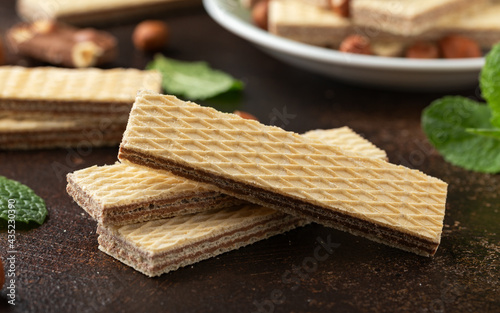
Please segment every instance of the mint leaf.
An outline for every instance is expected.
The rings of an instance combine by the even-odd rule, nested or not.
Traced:
[[[28,223],[33,221],[41,225],[44,221],[47,215],[47,211],[44,200],[37,196],[32,189],[16,181],[5,178],[7,177],[0,176],[0,218],[6,221],[12,218],[17,222]],[[14,214],[8,214],[13,212],[14,210]]]
[[[489,173],[495,173],[500,172],[500,140],[493,136],[485,136],[481,129],[492,129],[491,120],[491,111],[487,106],[463,97],[445,97],[435,101],[422,112],[422,128],[431,143],[443,156],[447,161],[455,165],[471,170]],[[471,129],[476,129],[476,131],[471,131]]]
[[[162,73],[162,85],[166,92],[175,95],[184,97],[191,100],[201,100],[213,97],[222,93],[232,90],[239,90],[243,89],[243,83],[224,72],[212,69],[206,62],[184,62],[168,58],[158,53],[154,59],[147,65],[146,69],[156,69]]]
[[[483,136],[495,138],[495,139],[500,140],[500,129],[496,128],[492,129],[480,128],[469,128],[465,130],[467,131],[467,132]]]
[[[491,124],[495,127],[500,127],[500,44],[498,44],[493,47],[493,49],[487,54],[485,64],[481,72],[480,79],[480,86],[483,97],[487,100],[488,105],[489,105],[492,112]]]

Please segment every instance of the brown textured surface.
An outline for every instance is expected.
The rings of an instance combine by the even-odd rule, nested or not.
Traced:
[[[434,258],[421,257],[313,224],[168,274],[158,278],[150,279],[99,251],[97,247],[96,223],[77,206],[65,192],[65,175],[69,172],[96,164],[114,164],[118,149],[110,148],[86,150],[53,150],[22,152],[0,152],[0,174],[20,181],[32,187],[48,204],[49,218],[41,227],[17,234],[17,301],[15,307],[7,305],[6,288],[0,291],[0,312],[257,312],[257,307],[252,303],[265,303],[267,312],[271,312],[270,300],[275,297],[274,312],[499,312],[499,247],[498,217],[500,176],[472,173],[449,165],[429,146],[419,126],[421,109],[445,93],[422,94],[382,91],[346,85],[284,65],[219,27],[202,10],[164,17],[172,28],[172,42],[164,52],[174,58],[186,60],[203,60],[244,80],[246,85],[239,109],[255,114],[262,122],[284,127],[297,132],[348,125],[386,151],[391,162],[416,168],[450,183],[445,227],[440,247]],[[120,57],[115,65],[142,68],[150,57],[134,51],[129,40],[133,25],[108,28],[120,41]],[[329,235],[332,242],[341,244],[327,258],[316,263],[311,262],[319,238],[326,241]],[[3,2],[0,11],[0,28],[5,29],[14,23],[12,7],[5,8]],[[471,97],[478,97],[474,86],[456,93]],[[4,245],[7,237],[5,232],[0,232],[0,242]],[[0,248],[0,254],[5,261],[6,251]]]

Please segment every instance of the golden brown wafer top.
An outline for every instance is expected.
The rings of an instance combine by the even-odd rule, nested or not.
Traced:
[[[160,163],[164,160],[189,168],[193,168],[218,177],[225,178],[287,197],[310,203],[328,210],[338,212],[398,230],[402,232],[439,242],[443,224],[447,189],[447,184],[440,180],[402,166],[394,165],[378,159],[370,158],[347,152],[338,147],[316,142],[277,127],[263,125],[255,121],[246,120],[232,114],[221,113],[213,109],[182,101],[172,96],[164,96],[148,91],[138,93],[121,146],[126,151],[137,151]]]
[[[28,68],[17,66],[1,66],[0,71],[0,100],[33,100],[56,101],[107,102],[133,103],[139,89],[147,89],[159,92],[161,88],[161,74],[155,71],[149,71],[119,68],[106,70],[94,68],[78,69],[72,69],[49,67]]]

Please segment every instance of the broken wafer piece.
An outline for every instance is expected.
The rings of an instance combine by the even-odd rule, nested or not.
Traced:
[[[426,175],[421,172],[345,151],[337,147],[313,141],[291,132],[275,127],[262,125],[256,121],[246,120],[232,114],[227,114],[170,96],[164,96],[148,91],[141,91],[135,101],[120,148],[119,160],[166,171],[194,180],[212,184],[224,192],[235,197],[301,217],[385,244],[426,256],[434,255],[439,245],[442,231],[447,191],[447,184],[440,180]]]
[[[121,69],[121,68],[105,70],[93,68],[77,69],[69,69],[50,67],[27,68],[16,66],[2,66],[0,70],[0,112],[7,114],[18,112],[24,114],[38,112],[54,114],[76,114],[80,117],[84,114],[88,116],[127,116],[134,101],[137,92],[140,88],[145,88],[159,92],[161,88],[161,74],[155,71],[148,71],[133,69]]]
[[[112,226],[106,227],[99,224],[97,228],[99,249],[148,276],[157,276],[200,261],[250,244],[290,230],[308,223],[306,220],[256,205],[246,204],[246,205],[208,211],[195,214],[177,216],[170,219],[165,219],[116,227]]]
[[[367,27],[375,30],[408,36],[416,36],[434,28],[440,23],[453,20],[462,16],[473,13],[490,1],[484,0],[473,1],[465,0],[406,0],[402,1],[386,0],[357,0],[351,2],[351,13],[354,24],[363,27]]]
[[[80,68],[97,66],[111,62],[115,59],[118,53],[118,47],[116,38],[109,33],[90,28],[80,29],[50,20],[40,20],[32,23],[21,23],[10,28],[7,32],[6,36],[9,48],[16,54],[29,57],[56,65],[75,68]]]
[[[163,173],[149,168],[117,163],[117,164],[99,167],[95,166],[80,170],[67,175],[68,184],[67,191],[79,205],[97,221],[103,225],[122,225],[192,213],[223,207],[231,206],[237,203],[241,203],[241,200],[222,194],[210,185],[192,181],[169,173]],[[347,150],[377,158],[387,159],[385,152],[372,144],[347,127],[337,129],[308,131],[304,136],[342,147]]]

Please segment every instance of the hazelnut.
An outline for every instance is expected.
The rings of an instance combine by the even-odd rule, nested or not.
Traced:
[[[333,12],[334,12],[340,16],[345,17],[349,17],[350,13],[349,6],[349,0],[330,0],[330,6]]]
[[[433,43],[429,42],[421,41],[417,41],[419,42],[416,42],[412,45],[406,50],[406,57],[408,58],[421,59],[433,59],[438,58],[440,57],[439,53],[439,49],[437,45]]]
[[[339,51],[352,53],[369,55],[372,54],[370,40],[366,37],[359,35],[350,35],[343,40],[340,45]]]
[[[267,30],[268,28],[268,17],[269,1],[267,0],[260,0],[252,9],[252,19],[255,25],[262,29]]]
[[[169,30],[168,26],[165,22],[157,20],[148,20],[140,23],[135,27],[132,38],[134,46],[139,50],[144,51],[152,52],[161,50],[166,44],[169,36]]]
[[[439,41],[439,45],[443,58],[473,58],[482,56],[481,50],[477,42],[467,37],[456,35],[451,35],[443,38]]]
[[[255,116],[249,113],[242,111],[237,110],[232,113],[235,114],[241,117],[241,118],[253,120],[258,120]]]

